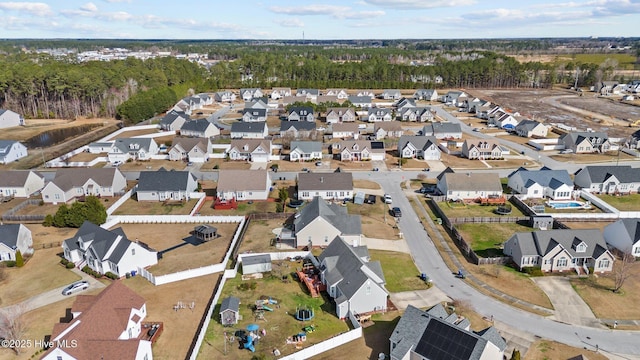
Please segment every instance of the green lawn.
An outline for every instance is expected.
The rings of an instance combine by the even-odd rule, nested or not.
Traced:
[[[636,61],[636,57],[631,54],[577,54],[570,56],[578,62],[590,63],[599,65],[603,63],[608,59],[614,60],[618,63],[618,67],[622,69],[632,70]]]
[[[427,284],[419,278],[420,273],[414,264],[410,255],[405,253],[376,250],[369,250],[371,260],[376,260],[380,261],[382,266],[384,275],[386,280],[386,288],[391,292],[397,292],[428,289]]]
[[[466,217],[500,217],[506,215],[500,215],[493,212],[499,207],[492,205],[466,204],[464,207],[459,204],[449,204],[445,201],[437,203],[438,205],[449,218]],[[513,217],[523,217],[525,216],[517,207],[512,205],[512,213],[506,216]]]
[[[456,225],[456,227],[463,237],[470,245],[479,257],[490,257],[503,256],[501,247],[503,243],[511,237],[514,233],[532,231],[531,227],[514,223],[491,223],[473,224],[469,223]]]
[[[640,211],[640,194],[635,194],[619,196],[615,196],[611,195],[602,194],[597,196],[620,211]]]

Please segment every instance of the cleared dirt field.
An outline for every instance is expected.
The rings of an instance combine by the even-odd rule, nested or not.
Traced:
[[[126,138],[132,138],[138,136],[152,134],[158,133],[160,131],[157,129],[140,129],[142,130],[137,130],[125,131],[115,137],[108,139],[111,140]]]
[[[581,97],[562,98],[560,102],[574,107],[610,116],[621,120],[630,119],[637,120],[635,119],[640,119],[640,107],[630,105],[618,102],[615,102],[605,98],[594,98],[586,95]]]
[[[228,161],[224,159],[211,158],[199,168],[203,171],[207,170],[216,169],[229,169],[246,170],[251,168],[251,163],[244,161]]]

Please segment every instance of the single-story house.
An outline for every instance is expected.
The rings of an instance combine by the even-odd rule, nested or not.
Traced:
[[[589,268],[593,268],[593,272],[602,273],[612,271],[614,258],[608,248],[602,233],[596,229],[555,229],[530,232],[520,232],[515,234],[504,243],[504,254],[510,256],[519,269],[527,267],[540,267],[543,272],[554,272],[575,271],[579,274],[590,274]]]
[[[350,243],[359,244],[362,236],[361,221],[360,215],[352,215],[347,213],[347,209],[337,204],[330,204],[317,195],[309,204],[302,208],[298,216],[294,217],[293,226],[293,235],[295,239],[295,247],[303,247],[311,245],[313,247],[325,247],[338,236],[342,237]]]
[[[33,254],[32,244],[33,245],[32,233],[27,227],[22,224],[0,224],[0,263],[4,261],[16,261],[16,252],[21,251],[19,252],[23,255]]]
[[[384,89],[380,95],[379,97],[382,99],[387,100],[397,100],[401,98],[402,96],[400,90],[396,89]]]
[[[546,138],[548,131],[548,127],[539,122],[534,120],[523,120],[515,127],[515,131],[518,136],[532,138]]]
[[[633,168],[630,166],[622,166],[604,165],[602,166],[587,166],[575,173],[574,180],[574,184],[584,190],[596,193],[619,194],[623,194],[638,193],[640,189],[640,168]]]
[[[94,142],[89,144],[88,147],[88,152],[94,154],[105,153],[109,153],[114,144],[114,141],[105,141],[101,142]]]
[[[502,110],[491,115],[488,120],[488,124],[494,125],[498,128],[505,129],[515,129],[519,121],[511,114]]]
[[[260,254],[256,255],[242,256],[242,274],[246,275],[250,274],[259,273],[270,272],[272,269],[271,255],[267,254]]]
[[[347,172],[317,173],[310,172],[308,173],[298,173],[298,184],[297,199],[302,200],[310,200],[317,196],[321,197],[325,200],[332,200],[336,199],[341,200],[346,198],[350,199],[353,198],[353,177],[351,173]]]
[[[363,121],[373,122],[388,121],[392,121],[393,117],[391,109],[385,108],[369,108],[366,116]]]
[[[140,161],[150,160],[152,156],[158,154],[159,150],[158,145],[153,138],[120,138],[115,140],[115,141],[108,153],[108,159],[110,163],[124,163],[130,159],[135,160],[142,160]]]
[[[568,200],[572,198],[574,185],[569,174],[566,170],[552,170],[545,167],[539,170],[530,170],[523,168],[518,169],[509,175],[507,186],[517,193],[525,195],[529,198],[549,198],[553,200]]]
[[[292,96],[291,95],[291,88],[281,87],[273,87],[270,95],[271,99],[276,100],[278,100],[284,97]]]
[[[139,177],[138,183],[134,190],[137,196],[137,201],[188,201],[191,196],[190,194],[196,191],[198,186],[196,177],[188,171],[178,171],[174,170],[168,171],[163,167],[156,171],[141,171]]]
[[[0,173],[0,198],[4,197],[27,198],[36,192],[43,189],[45,182],[44,178],[40,173],[30,170],[15,170],[11,171],[3,170]]]
[[[417,100],[436,101],[438,98],[438,94],[436,89],[419,89],[414,92],[413,97],[416,101]]]
[[[422,130],[422,136],[433,136],[437,139],[462,139],[462,131],[461,127],[459,123],[441,122],[436,122],[425,125]]]
[[[6,109],[0,109],[0,129],[2,129],[24,125],[24,120],[23,116],[13,111]]]
[[[86,220],[73,237],[65,240],[62,245],[64,259],[74,263],[81,269],[86,264],[93,270],[101,274],[112,273],[122,278],[128,273],[157,264],[158,260],[157,252],[138,241],[129,241],[122,228],[111,230],[105,229]]]
[[[229,149],[227,152],[230,160],[244,160],[252,162],[260,162],[264,163],[269,162],[272,151],[272,145],[271,140],[259,139],[232,139]]]
[[[43,202],[55,204],[60,203],[66,203],[80,197],[91,195],[101,197],[111,197],[123,194],[127,185],[125,176],[116,168],[62,168],[57,170],[54,179],[46,184],[41,192]]]
[[[377,140],[381,140],[387,138],[398,138],[402,136],[404,132],[400,123],[396,122],[383,122],[374,124],[374,135]]]
[[[222,300],[219,313],[220,321],[223,326],[232,326],[238,323],[241,318],[239,311],[240,299],[236,297],[231,296]]]
[[[368,96],[349,96],[347,100],[348,101],[354,106],[358,108],[370,108],[372,105],[372,97]]]
[[[303,121],[314,122],[315,118],[314,111],[312,107],[303,106],[299,107],[291,107],[288,112],[287,119],[289,121]]]
[[[243,111],[242,121],[247,122],[256,122],[258,121],[263,122],[267,120],[267,109],[265,108],[245,108]]]
[[[260,88],[241,88],[240,91],[240,97],[245,101],[249,101],[254,98],[259,98],[263,96],[263,93]]]
[[[385,156],[384,143],[379,141],[359,140],[344,140],[332,144],[331,148],[333,157],[341,161],[383,161]]]
[[[316,127],[315,122],[299,121],[281,121],[280,128],[280,137],[290,137],[296,139],[302,137],[309,137],[312,132],[316,131]]]
[[[437,188],[441,193],[445,195],[447,200],[468,200],[483,199],[493,197],[499,197],[503,195],[503,190],[498,173],[469,173],[446,173],[437,181]]]
[[[318,257],[321,282],[325,284],[329,295],[335,302],[337,318],[343,319],[351,315],[362,315],[387,311],[387,299],[389,294],[385,287],[386,281],[379,261],[370,261],[370,257],[366,246],[352,246],[340,237],[336,237]]]
[[[197,138],[175,137],[172,142],[172,145],[168,152],[169,160],[176,161],[184,161],[202,163],[208,160],[210,152],[212,154],[212,144],[209,138]]]
[[[498,141],[491,139],[466,139],[463,144],[462,151],[463,156],[469,159],[478,159],[482,160],[497,159],[502,159],[504,155],[509,153],[508,149],[502,147]]]
[[[205,119],[198,119],[185,122],[180,129],[180,134],[181,136],[209,138],[220,134],[220,129],[212,123]]]
[[[346,89],[327,89],[324,93],[325,96],[335,96],[338,100],[343,100],[348,98],[348,94]]]
[[[610,151],[611,146],[607,134],[600,132],[571,132],[561,135],[558,142],[564,145],[566,149],[570,149],[574,154],[583,153],[602,153]]]
[[[89,358],[153,360],[152,339],[148,339],[148,329],[143,326],[143,322],[146,318],[147,312],[145,300],[121,281],[114,281],[97,295],[78,295],[71,307],[72,319],[68,322],[61,322],[54,325],[50,340],[51,346],[40,358],[44,360],[91,359]],[[161,332],[156,332],[155,337],[159,336]]]
[[[18,160],[27,156],[28,154],[27,147],[18,141],[12,140],[0,140],[0,164],[7,164]]]
[[[171,110],[160,120],[159,124],[161,129],[165,131],[175,131],[180,130],[183,124],[187,121],[191,120],[190,116],[183,112],[180,112],[175,110]]]
[[[359,129],[358,124],[354,123],[331,123],[332,138],[349,139],[358,139],[359,135]]]
[[[397,147],[400,158],[414,158],[428,160],[440,160],[441,156],[441,152],[438,146],[438,143],[436,138],[432,136],[410,136],[407,135],[400,137]]]
[[[355,112],[352,108],[344,107],[340,108],[331,108],[327,109],[326,120],[327,123],[354,122],[356,120],[356,116]]]
[[[606,242],[609,246],[614,248],[623,253],[629,253],[638,259],[640,256],[640,219],[636,218],[626,218],[624,219],[620,219],[613,223],[606,226],[603,230],[603,235]]]
[[[402,121],[421,122],[433,121],[434,117],[433,113],[431,108],[427,107],[414,107],[412,108],[406,108],[398,112],[398,119]]]
[[[193,236],[198,240],[202,242],[207,242],[215,239],[219,236],[216,228],[210,225],[206,224],[202,224],[195,227],[193,231]]]
[[[221,170],[219,174],[216,193],[218,199],[229,201],[233,199],[237,201],[254,200],[267,200],[271,189],[271,180],[267,170]]]
[[[268,128],[266,122],[236,122],[231,124],[230,137],[235,139],[239,138],[256,139],[263,139],[268,136]]]
[[[290,148],[289,161],[307,161],[318,160],[322,159],[322,142],[318,141],[291,141]]]

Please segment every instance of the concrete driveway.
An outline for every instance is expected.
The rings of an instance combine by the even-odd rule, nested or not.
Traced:
[[[426,290],[421,290],[392,293],[390,295],[391,300],[398,310],[405,310],[409,304],[419,308],[425,308],[430,307],[444,301],[448,302],[453,301],[449,297],[436,286],[435,285]]]
[[[563,277],[550,276],[542,277],[532,278],[537,285],[547,294],[555,310],[552,318],[557,321],[569,324],[595,327],[606,328],[595,316],[588,306],[572,287],[569,279]]]

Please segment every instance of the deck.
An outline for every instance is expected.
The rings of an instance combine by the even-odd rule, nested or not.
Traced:
[[[308,272],[306,273],[301,270],[295,270],[298,277],[306,286],[310,294],[313,298],[320,297],[320,291],[326,291],[326,285],[322,284],[320,277],[312,272]]]

